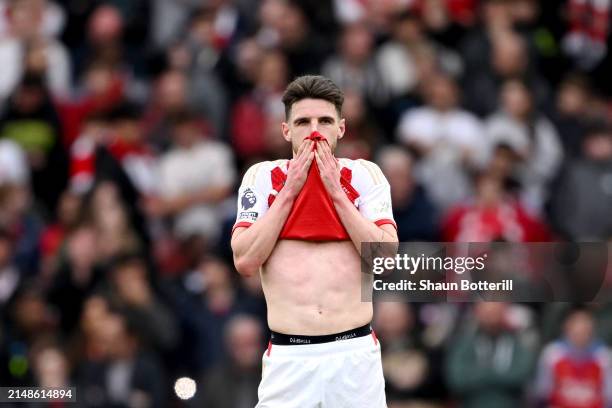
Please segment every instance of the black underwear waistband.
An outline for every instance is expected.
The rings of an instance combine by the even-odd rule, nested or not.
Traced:
[[[325,335],[308,336],[304,335],[294,335],[279,333],[272,331],[270,341],[274,345],[299,345],[318,344],[339,341],[365,336],[371,334],[372,331],[370,323],[366,325],[340,333]]]

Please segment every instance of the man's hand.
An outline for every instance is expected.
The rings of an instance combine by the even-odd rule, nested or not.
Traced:
[[[337,160],[333,155],[327,142],[319,142],[316,147],[315,154],[316,159],[322,181],[328,193],[333,201],[343,196],[344,194],[340,181],[340,167]]]
[[[314,141],[305,139],[294,158],[290,162],[286,181],[283,190],[288,192],[290,198],[295,199],[305,184],[309,170],[315,154],[312,150]]]

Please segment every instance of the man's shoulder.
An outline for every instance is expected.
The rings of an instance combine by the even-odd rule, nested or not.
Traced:
[[[275,168],[279,168],[285,172],[287,171],[287,167],[289,160],[285,159],[281,159],[277,160],[269,161],[264,161],[253,164],[248,168],[244,175],[244,180],[251,179],[256,179],[263,176],[265,177],[270,175],[270,174]]]
[[[341,168],[347,168],[351,170],[352,178],[355,182],[362,182],[379,184],[385,181],[385,177],[377,164],[369,160],[361,159],[352,160],[350,159],[340,158],[339,161]]]

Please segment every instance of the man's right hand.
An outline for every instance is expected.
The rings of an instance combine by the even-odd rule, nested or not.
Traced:
[[[285,184],[282,191],[287,191],[287,193],[291,199],[295,199],[304,185],[306,181],[310,167],[314,158],[314,153],[313,148],[314,144],[313,140],[305,139],[301,145],[297,153],[290,163]]]

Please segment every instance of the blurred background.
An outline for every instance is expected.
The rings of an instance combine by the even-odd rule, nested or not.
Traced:
[[[233,269],[229,239],[235,215],[237,185],[248,166],[257,161],[290,157],[289,145],[281,139],[282,92],[293,77],[308,73],[326,74],[344,89],[347,131],[336,156],[375,160],[389,179],[400,241],[490,242],[573,241],[612,242],[612,60],[610,49],[611,3],[607,0],[56,0],[2,0],[0,12],[0,385],[77,386],[79,405],[91,407],[170,407],[253,408],[261,371],[260,360],[267,341],[266,310],[258,276],[244,280]],[[422,304],[378,303],[373,323],[382,341],[389,408],[476,407],[511,407],[604,408],[612,405],[612,308],[605,304]],[[194,378],[198,390],[191,400],[180,401],[173,388],[179,377]]]

